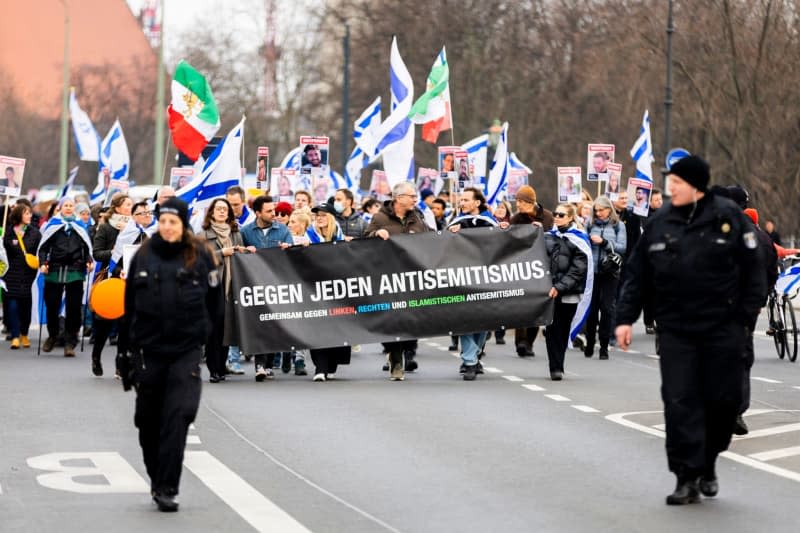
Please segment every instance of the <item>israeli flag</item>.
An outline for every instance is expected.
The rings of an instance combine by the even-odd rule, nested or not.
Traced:
[[[549,230],[550,235],[559,238],[565,238],[569,240],[587,257],[587,275],[585,288],[577,307],[571,323],[569,337],[570,341],[574,340],[583,327],[588,315],[592,297],[593,281],[593,262],[591,246],[586,232],[573,225],[567,231],[562,233],[555,227]]]
[[[654,161],[652,153],[652,145],[649,116],[648,110],[645,110],[639,136],[630,152],[630,154],[636,165],[636,178],[646,180],[653,183],[652,170],[652,162]]]
[[[468,152],[470,161],[473,166],[473,175],[476,182],[481,183],[485,183],[486,179],[486,174],[488,147],[488,134],[483,134],[462,145],[462,149]]]
[[[377,127],[376,145],[370,156],[371,161],[380,155],[383,160],[383,165],[390,188],[400,182],[413,179],[415,175],[414,148],[414,125],[408,117],[412,107],[414,94],[413,81],[409,72],[400,55],[396,37],[392,41],[390,60],[391,102],[391,114]]]
[[[796,265],[779,274],[780,275],[776,282],[775,288],[777,293],[786,295],[793,299],[800,289],[800,265]]]
[[[347,179],[340,174],[329,167],[329,171],[328,176],[330,179],[334,188],[335,189],[350,188],[350,184]]]
[[[70,101],[69,103],[70,113],[77,150],[81,160],[86,161],[98,161],[100,153],[101,140],[87,113],[81,109],[77,101],[74,86],[70,91]]]
[[[188,184],[176,192],[176,196],[186,201],[189,206],[189,214],[190,218],[196,213],[202,217],[212,200],[224,196],[229,187],[240,184],[241,166],[240,155],[244,122],[244,117],[241,122],[231,130],[206,161],[200,174]]]
[[[119,233],[113,249],[111,257],[109,261],[108,270],[110,274],[123,256],[124,246],[133,244],[143,233],[151,238],[158,228],[158,224],[152,223],[147,228],[143,228],[137,224],[131,217],[123,229]]]
[[[98,178],[98,184],[90,196],[90,201],[93,203],[107,193],[105,187],[104,170],[108,168],[110,180],[128,180],[130,163],[130,158],[124,135],[118,119],[117,119],[102,142],[100,153],[100,160]]]
[[[377,97],[356,120],[354,124],[354,137],[356,145],[345,166],[345,177],[348,183],[348,188],[352,188],[360,183],[361,175],[361,170],[367,166],[370,161],[370,157],[366,154],[374,154],[376,142],[375,136],[378,128],[381,122],[381,97]]]
[[[75,166],[70,172],[68,178],[65,183],[60,193],[59,198],[63,198],[66,197],[69,191],[74,184],[75,180],[77,176],[79,167]]]
[[[514,152],[509,153],[509,162],[510,168],[524,170],[528,175],[532,175],[532,170],[527,166],[521,162]]]
[[[255,221],[255,213],[250,210],[245,204],[242,209],[242,216],[238,218],[238,223],[240,228],[241,228]]]
[[[288,153],[284,158],[280,164],[278,168],[287,169],[292,169],[299,170],[301,165],[302,155],[302,147],[298,146]]]
[[[487,199],[487,204],[491,206],[495,206],[504,198],[508,185],[508,176],[510,164],[507,141],[508,125],[506,121],[503,126],[491,166],[488,179],[485,188],[485,195]]]

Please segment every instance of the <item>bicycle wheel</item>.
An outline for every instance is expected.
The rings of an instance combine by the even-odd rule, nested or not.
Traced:
[[[785,336],[786,353],[788,358],[791,362],[795,362],[797,358],[798,347],[797,330],[796,320],[792,302],[788,297],[784,296],[783,299],[783,310],[782,314],[784,319],[785,329],[784,328]]]
[[[773,292],[769,298],[768,311],[769,325],[772,330],[772,336],[779,359],[783,359],[785,357],[786,349],[785,332],[783,322],[781,315],[782,313],[776,297]]]

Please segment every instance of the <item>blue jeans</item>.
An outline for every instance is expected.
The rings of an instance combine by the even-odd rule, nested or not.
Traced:
[[[7,305],[8,318],[7,316],[8,328],[12,338],[17,338],[21,335],[28,335],[31,318],[32,306],[32,298],[15,298],[6,296],[8,298]]]
[[[231,364],[239,362],[240,356],[240,351],[238,346],[233,345],[228,347],[228,355],[227,362]]]
[[[487,332],[476,333],[463,335],[459,335],[460,342],[462,347],[461,356],[463,363],[467,366],[472,366],[478,364],[478,356],[480,353],[487,336]]]

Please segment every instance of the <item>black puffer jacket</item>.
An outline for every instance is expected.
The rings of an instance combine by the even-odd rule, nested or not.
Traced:
[[[3,243],[8,257],[9,268],[4,278],[7,288],[8,296],[16,298],[30,298],[32,284],[37,274],[37,270],[29,267],[25,261],[25,257],[13,228],[9,228],[3,239]],[[41,234],[35,226],[29,225],[24,232],[23,241],[27,253],[35,255],[41,239]]]
[[[548,232],[545,236],[545,241],[550,259],[550,271],[554,285],[560,296],[576,294],[580,296],[584,292],[587,276],[589,261],[587,256],[579,250],[577,246],[565,237],[560,237]]]
[[[120,231],[108,223],[104,222],[97,226],[93,241],[93,259],[101,264],[103,268],[107,267],[110,261],[116,241]],[[119,277],[123,262],[119,262],[112,273],[109,273],[114,277]]]

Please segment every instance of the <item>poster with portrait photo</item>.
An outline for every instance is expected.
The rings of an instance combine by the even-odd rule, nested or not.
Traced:
[[[371,182],[369,187],[370,195],[381,201],[389,200],[391,197],[391,190],[386,173],[382,170],[374,169],[372,175]]]
[[[629,178],[627,188],[628,200],[628,207],[631,208],[634,214],[644,217],[648,217],[649,211],[650,197],[652,192],[653,184],[646,180],[635,178]]]
[[[248,193],[255,196],[266,193],[271,190],[270,181],[269,152],[269,147],[263,146],[257,147],[256,168],[255,174],[245,175],[243,178],[243,184]]]
[[[473,186],[472,171],[472,167],[467,150],[459,149],[458,151],[454,152],[456,176],[457,181],[456,183],[457,191],[460,192],[467,188]]]
[[[576,203],[581,201],[582,171],[581,167],[558,167],[557,172],[558,202],[572,202]]]
[[[318,175],[315,168],[312,175],[312,200],[314,205],[318,205],[327,202],[328,198],[333,196],[336,190],[332,179],[327,175]]]
[[[615,150],[615,145],[611,144],[589,144],[587,150],[587,182],[607,181],[608,177],[608,163],[614,162]]]
[[[431,189],[437,196],[444,186],[444,181],[441,177],[439,172],[436,169],[420,167],[418,170],[418,175],[416,185],[417,192],[420,192],[425,189]]]
[[[441,177],[455,179],[456,177],[456,152],[463,152],[464,150],[459,146],[440,146],[438,149],[438,169]]]
[[[616,163],[608,163],[607,167],[608,169],[608,178],[606,182],[605,194],[612,202],[618,200],[622,178],[621,179],[622,172],[622,164]]]
[[[515,201],[517,192],[521,186],[529,184],[529,175],[525,169],[520,169],[510,168],[508,175],[508,182],[506,194],[506,198],[510,201]]]
[[[300,174],[309,175],[313,173],[318,173],[318,175],[328,175],[329,167],[329,138],[325,136],[300,136],[301,159],[300,166]],[[309,184],[313,181],[309,177]]]
[[[289,202],[290,204],[294,202],[294,193],[299,190],[309,190],[298,186],[298,172],[294,169],[272,168],[270,174],[270,195],[274,198],[276,198],[278,202],[283,201]]]
[[[194,176],[194,168],[190,167],[172,167],[170,170],[170,186],[174,188],[177,191],[188,185],[192,180]]]
[[[25,159],[8,156],[0,156],[0,165],[2,168],[2,174],[0,177],[0,195],[10,197],[17,197],[21,195],[22,183],[26,161]]]

